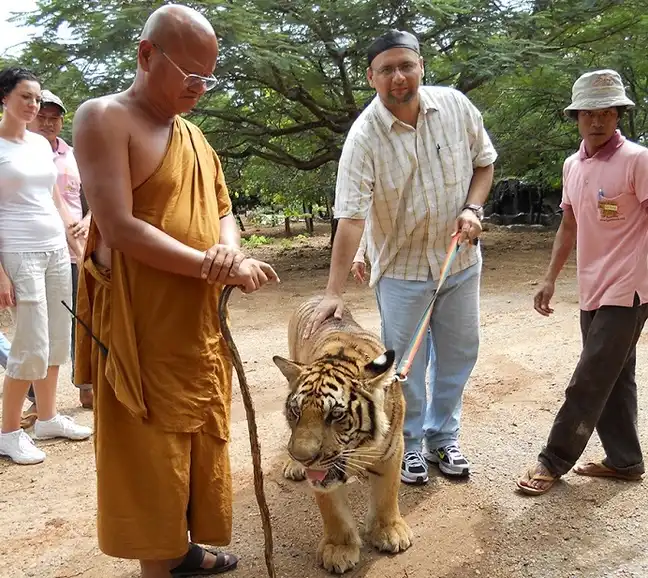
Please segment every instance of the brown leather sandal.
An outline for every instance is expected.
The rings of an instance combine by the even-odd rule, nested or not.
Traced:
[[[32,405],[26,410],[25,410],[21,416],[21,428],[27,429],[33,426],[37,418],[36,404],[32,402]]]
[[[233,570],[236,568],[239,560],[235,555],[218,551],[210,548],[204,548],[191,542],[188,552],[182,562],[177,566],[171,570],[171,574],[174,578],[178,577],[203,576],[219,574]],[[216,557],[215,565],[209,568],[203,568],[202,563],[206,551],[212,554]]]
[[[601,462],[588,462],[588,463],[576,465],[573,469],[574,472],[579,475],[593,477],[612,478],[627,481],[638,481],[642,479],[643,474],[626,474],[612,469],[606,466]]]
[[[538,463],[533,467],[528,469],[525,474],[516,482],[517,487],[524,493],[530,495],[540,495],[544,494],[550,490],[560,477],[549,474],[542,474],[538,473]],[[531,487],[526,484],[532,481],[537,481],[552,482],[546,488],[540,489]]]

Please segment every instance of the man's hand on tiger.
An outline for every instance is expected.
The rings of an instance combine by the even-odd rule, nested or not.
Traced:
[[[236,276],[240,266],[245,258],[245,256],[238,247],[220,244],[216,244],[206,251],[201,271],[201,277],[210,284],[219,283],[223,285],[228,277]]]
[[[273,281],[280,282],[279,278],[272,266],[264,262],[250,258],[245,258],[240,264],[236,273],[228,279],[227,284],[239,285],[243,293],[251,293],[259,289],[268,282]]]
[[[303,334],[304,339],[308,339],[326,319],[332,316],[340,320],[344,309],[344,303],[341,295],[331,294],[326,294],[320,302],[311,315]]]

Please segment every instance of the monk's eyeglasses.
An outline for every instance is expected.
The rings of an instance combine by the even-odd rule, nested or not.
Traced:
[[[204,77],[197,74],[188,74],[183,71],[182,68],[173,61],[159,45],[153,43],[153,46],[159,50],[165,57],[184,77],[184,83],[187,88],[196,90],[203,86],[206,91],[210,91],[216,86],[217,80],[213,75],[209,77]]]

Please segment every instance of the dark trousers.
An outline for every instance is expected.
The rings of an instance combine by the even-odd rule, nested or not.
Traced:
[[[76,302],[78,283],[78,268],[77,264],[71,263],[72,287],[72,309],[76,314]],[[74,371],[75,349],[75,327],[76,323],[74,319],[72,322],[71,337],[71,360],[72,366],[71,379],[74,384]],[[32,384],[30,386],[27,397],[32,403],[35,403],[35,396]]]
[[[555,475],[563,475],[573,467],[587,445],[595,428],[607,455],[603,461],[605,466],[626,474],[644,474],[644,463],[637,430],[637,388],[635,379],[636,345],[648,316],[648,304],[639,305],[639,299],[636,294],[633,307],[605,306],[593,311],[581,311],[581,325],[583,348],[580,358],[565,393],[565,400],[556,417],[546,445],[539,455],[539,461]]]

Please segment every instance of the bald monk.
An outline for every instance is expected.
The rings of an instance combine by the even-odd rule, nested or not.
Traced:
[[[228,452],[232,365],[219,325],[217,307],[223,284],[239,285],[249,293],[278,278],[270,265],[244,256],[239,246],[239,235],[219,159],[197,127],[178,116],[190,110],[215,82],[213,75],[218,53],[217,37],[208,21],[195,11],[179,5],[167,5],[154,12],[146,23],[139,42],[136,79],[126,91],[85,102],[78,110],[73,121],[73,137],[81,179],[93,215],[79,285],[77,313],[92,333],[77,325],[75,382],[93,384],[95,400],[95,441],[98,505],[98,536],[100,549],[109,556],[140,560],[142,578],[215,574],[237,567],[237,557],[197,545],[223,546],[231,541],[232,493]]]

